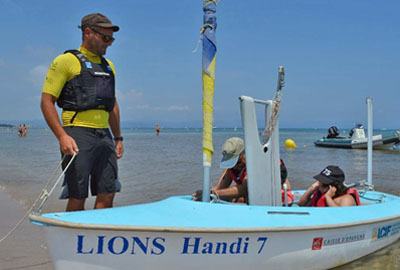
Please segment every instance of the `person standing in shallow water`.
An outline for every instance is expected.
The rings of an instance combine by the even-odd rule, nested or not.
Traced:
[[[156,135],[159,136],[161,129],[160,125],[156,125]]]
[[[115,193],[117,189],[117,181],[118,175],[117,160],[123,156],[123,146],[120,125],[119,107],[115,95],[115,69],[113,63],[109,60],[104,58],[107,49],[114,41],[113,33],[119,31],[119,26],[112,24],[107,17],[99,13],[93,13],[83,17],[79,27],[82,31],[82,44],[78,50],[70,50],[56,57],[52,63],[47,73],[42,92],[41,105],[42,112],[47,123],[59,141],[61,151],[64,158],[62,167],[65,167],[73,155],[78,154],[65,174],[65,181],[68,189],[68,200],[66,211],[84,210],[85,206],[85,201],[88,196],[88,189],[90,184],[92,195],[96,195],[95,208],[103,208],[112,207]],[[60,122],[55,106],[55,102],[63,109]]]

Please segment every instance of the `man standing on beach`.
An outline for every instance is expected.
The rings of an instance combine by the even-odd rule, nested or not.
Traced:
[[[106,54],[106,50],[114,41],[113,33],[118,31],[119,27],[115,25],[105,16],[99,13],[95,13],[84,16],[79,27],[82,31],[82,44],[78,50],[70,50],[55,58],[47,73],[42,92],[41,105],[42,112],[47,123],[59,141],[61,152],[64,157],[63,164],[64,169],[74,154],[78,154],[65,174],[65,180],[68,190],[68,203],[65,211],[84,210],[85,201],[88,196],[89,178],[92,195],[96,195],[95,209],[112,207],[115,193],[117,189],[117,160],[123,156],[123,147],[121,134],[119,109],[115,94],[115,71],[113,63],[102,56]],[[55,102],[63,109],[61,118],[62,124],[55,108]],[[109,126],[114,137],[110,133]]]

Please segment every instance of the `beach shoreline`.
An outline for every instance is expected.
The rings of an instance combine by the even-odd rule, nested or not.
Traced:
[[[0,243],[0,270],[14,270],[18,269],[29,270],[55,270],[49,256],[44,239],[44,235],[42,231],[38,226],[34,226],[30,223],[28,218],[26,218],[17,230],[12,233],[7,239]],[[8,195],[4,190],[0,189],[0,211],[2,218],[0,218],[0,239],[10,231],[11,231],[20,219],[25,215],[27,210],[23,206]]]

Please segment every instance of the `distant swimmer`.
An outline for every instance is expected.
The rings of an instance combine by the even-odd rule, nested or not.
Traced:
[[[25,137],[27,133],[27,128],[25,124],[22,125],[21,123],[18,128],[18,136],[21,137]]]
[[[161,129],[160,125],[156,125],[156,135],[159,136],[159,134],[161,130]]]
[[[24,124],[23,123],[22,130],[22,135],[25,137],[27,134],[27,126]]]
[[[22,135],[23,133],[22,127],[21,123],[18,127],[18,136],[20,137],[24,136]]]

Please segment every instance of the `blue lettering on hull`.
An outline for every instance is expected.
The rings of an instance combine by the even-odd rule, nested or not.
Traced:
[[[213,242],[203,241],[201,237],[185,237],[184,239],[183,248],[181,254],[247,254],[248,250],[249,241],[249,237],[243,238],[239,237],[236,241],[230,243],[226,242],[221,242],[217,241]]]
[[[85,255],[92,254],[111,254],[116,255],[129,254],[133,255],[137,254],[160,255],[165,252],[165,238],[160,237],[156,237],[152,239],[149,237],[142,238],[136,237],[127,238],[122,236],[116,236],[109,238],[105,236],[97,236],[95,245],[89,246],[87,239],[85,239],[85,235],[77,235],[77,254],[81,254]]]
[[[90,241],[86,235],[77,235],[76,253],[83,255],[93,255],[91,254],[102,255],[107,254],[116,256],[125,254],[132,255],[152,255],[156,256],[164,254],[166,251],[166,239],[162,237],[140,237],[134,236],[130,237],[118,236],[109,237],[102,235],[95,236],[94,242],[92,238]],[[201,237],[183,237],[182,242],[182,246],[180,254],[187,255],[213,255],[236,254],[248,254],[251,242],[250,237],[241,237],[235,238],[230,241],[206,240]],[[268,237],[259,237],[252,242],[256,247],[257,254],[261,254],[266,245]],[[177,252],[179,252],[179,247],[177,247]]]

